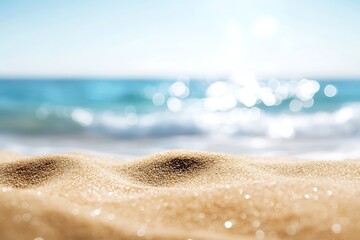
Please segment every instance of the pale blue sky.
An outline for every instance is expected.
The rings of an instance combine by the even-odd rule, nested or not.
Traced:
[[[260,0],[256,1],[220,0],[143,1],[137,0],[121,1],[57,0],[33,0],[0,0],[0,75],[103,76],[164,76],[184,74],[202,76],[212,76],[237,74],[274,75],[292,76],[296,75],[309,76],[360,76],[360,1],[312,0]]]

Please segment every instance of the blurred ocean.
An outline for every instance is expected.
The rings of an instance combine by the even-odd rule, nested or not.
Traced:
[[[341,79],[334,80],[318,79],[283,79],[249,80],[243,81],[235,79],[211,80],[191,79],[181,77],[177,79],[107,79],[0,79],[0,148],[14,150],[30,154],[35,154],[68,151],[85,151],[115,154],[130,158],[162,150],[180,148],[264,156],[295,156],[311,158],[331,158],[360,157],[360,81]]]

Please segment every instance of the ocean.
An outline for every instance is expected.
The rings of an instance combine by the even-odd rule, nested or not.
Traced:
[[[336,159],[360,157],[360,81],[355,79],[270,79],[241,81],[232,79],[190,79],[186,76],[175,79],[67,79],[0,79],[0,149],[13,150],[32,155],[59,152],[87,151],[91,153],[117,155],[127,159],[169,149],[188,149],[221,152],[239,155],[272,156],[290,156],[314,159]]]

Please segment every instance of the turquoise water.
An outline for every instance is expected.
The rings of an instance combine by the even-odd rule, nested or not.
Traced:
[[[341,79],[334,80],[318,79],[269,79],[249,82],[220,80],[206,80],[182,78],[178,79],[29,79],[1,79],[0,84],[0,137],[15,137],[14,144],[20,143],[27,136],[40,138],[49,136],[66,139],[66,137],[87,139],[92,138],[108,139],[107,142],[147,139],[157,139],[157,141],[171,137],[186,137],[188,142],[195,139],[206,141],[213,139],[225,139],[232,142],[245,139],[260,139],[273,143],[279,141],[309,141],[333,138],[358,140],[360,136],[360,81]],[[195,148],[184,144],[179,144],[185,148]]]
[[[287,80],[272,83],[275,87],[269,87],[269,81],[260,81],[260,87],[274,92],[282,84],[292,92],[275,104],[268,106],[260,99],[248,108],[237,98],[241,97],[241,86],[236,97],[235,84],[224,81],[218,81],[218,86],[220,94],[208,92],[214,81],[189,80],[185,81],[141,79],[126,80],[7,80],[0,81],[0,132],[27,134],[38,134],[57,133],[61,134],[72,133],[84,134],[89,133],[102,135],[119,133],[117,137],[129,137],[130,133],[122,135],[123,130],[127,127],[133,128],[137,126],[141,128],[132,133],[136,136],[203,134],[213,130],[201,127],[202,120],[207,121],[210,113],[215,122],[210,124],[220,128],[229,122],[219,121],[227,115],[236,118],[233,122],[234,127],[244,131],[247,126],[240,123],[247,118],[250,112],[257,116],[262,116],[288,118],[305,117],[309,121],[315,121],[317,113],[327,113],[331,115],[346,107],[350,118],[355,118],[357,107],[360,102],[360,81],[339,80],[327,81],[317,81],[319,88],[309,100],[302,101],[295,89],[291,90]],[[329,97],[325,95],[324,90],[327,85],[335,86],[337,92],[335,96]],[[314,103],[309,107],[298,107],[295,103],[295,112],[290,109],[290,101],[300,99],[294,103],[304,102],[304,105]],[[359,130],[355,124],[347,134],[358,134]],[[140,120],[145,118],[149,119],[148,124]],[[327,124],[331,124],[334,119],[329,118]],[[177,81],[178,85],[178,90],[173,86]],[[299,82],[293,81],[291,87]],[[210,106],[213,102],[214,107]]]

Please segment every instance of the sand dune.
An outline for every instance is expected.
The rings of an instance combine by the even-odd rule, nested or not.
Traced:
[[[219,154],[185,151],[173,151],[154,155],[130,162],[83,154],[69,154],[29,157],[11,152],[0,152],[0,239],[186,239],[360,239],[360,161],[301,161],[293,159],[268,159],[240,157]]]

